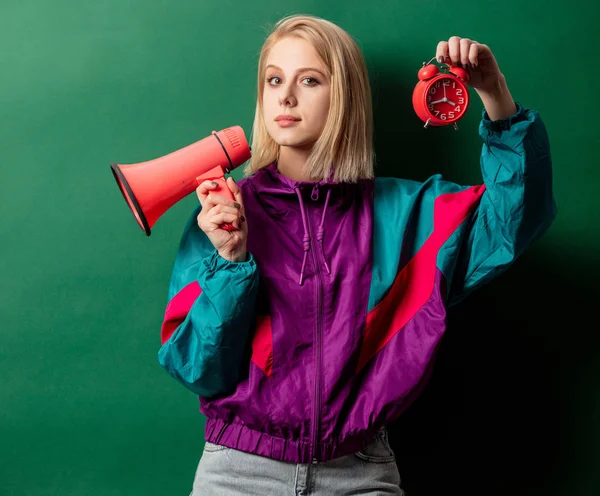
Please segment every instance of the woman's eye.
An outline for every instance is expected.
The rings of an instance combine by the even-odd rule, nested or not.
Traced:
[[[301,80],[303,85],[309,86],[313,86],[319,84],[319,80],[318,82],[315,78],[310,77],[306,77]],[[266,82],[270,85],[274,85],[281,84],[281,78],[276,76],[271,76],[273,77],[266,78]]]
[[[309,77],[303,79],[303,82],[306,81],[310,82],[306,85],[312,86],[319,83],[318,82],[316,79]]]

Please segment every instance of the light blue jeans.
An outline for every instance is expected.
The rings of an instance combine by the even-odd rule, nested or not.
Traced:
[[[313,464],[298,464],[279,461],[206,442],[195,476],[191,496],[304,496],[365,495],[372,496],[395,495],[403,496],[404,492],[400,489],[400,477],[394,454],[389,444],[387,431],[383,428],[376,435],[373,441],[359,452],[325,462]]]

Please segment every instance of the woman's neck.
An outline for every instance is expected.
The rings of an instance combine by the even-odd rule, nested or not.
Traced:
[[[309,177],[304,170],[306,164],[311,150],[295,147],[281,146],[277,163],[277,168],[280,174],[295,181],[304,182],[316,182]]]

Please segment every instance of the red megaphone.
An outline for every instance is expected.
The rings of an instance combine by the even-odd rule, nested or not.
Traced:
[[[225,181],[225,175],[248,160],[252,155],[243,130],[240,126],[233,126],[217,132],[213,131],[210,136],[160,158],[135,164],[124,165],[112,163],[111,169],[123,195],[142,230],[150,237],[152,226],[171,206],[194,191],[203,181],[210,180],[218,183],[218,188],[211,192],[235,199]],[[228,230],[236,230],[231,224],[222,224],[222,228]]]

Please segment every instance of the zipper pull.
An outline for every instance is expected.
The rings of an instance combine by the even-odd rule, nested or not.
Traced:
[[[311,198],[313,201],[317,201],[319,198],[319,188],[318,184],[315,184],[312,191]]]

